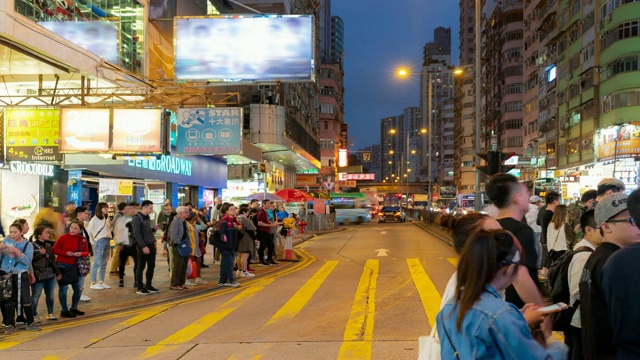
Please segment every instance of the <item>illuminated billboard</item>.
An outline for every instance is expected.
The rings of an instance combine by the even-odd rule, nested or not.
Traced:
[[[113,114],[112,151],[132,154],[137,153],[162,153],[162,109],[114,109]]]
[[[80,21],[76,22],[70,21],[62,21],[58,22],[39,22],[40,25],[62,37],[114,64],[118,64],[119,60],[118,37],[118,31],[115,23],[100,21]]]
[[[226,15],[203,17],[174,17],[175,75],[176,80],[218,82],[222,83],[237,82],[314,81],[313,37],[313,16],[305,15]]]
[[[60,126],[60,152],[105,152],[109,150],[110,132],[110,109],[75,108],[63,108],[61,111]]]

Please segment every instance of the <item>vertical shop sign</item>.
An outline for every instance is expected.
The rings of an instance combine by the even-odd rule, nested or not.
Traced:
[[[242,138],[243,108],[183,108],[178,110],[177,129],[177,154],[196,155],[217,155],[242,154]]]
[[[340,147],[338,148],[344,149],[348,148],[348,124],[344,123],[342,125],[341,123],[340,140]]]
[[[60,109],[7,109],[5,115],[5,129],[6,161],[62,161],[62,156],[59,151]]]

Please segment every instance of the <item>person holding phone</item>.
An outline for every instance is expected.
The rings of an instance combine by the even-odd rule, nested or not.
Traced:
[[[458,283],[453,302],[446,304],[438,314],[436,324],[441,343],[441,355],[443,359],[473,359],[477,358],[498,359],[566,359],[567,349],[563,343],[553,340],[549,330],[545,334],[547,341],[546,348],[533,339],[529,328],[522,314],[518,308],[502,299],[500,292],[506,289],[516,277],[523,258],[514,236],[504,230],[478,230],[467,241],[461,253],[457,278]]]

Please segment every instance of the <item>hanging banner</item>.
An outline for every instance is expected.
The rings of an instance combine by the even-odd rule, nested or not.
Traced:
[[[242,154],[242,138],[243,108],[180,108],[177,113],[177,154],[190,155],[217,155]]]
[[[60,109],[7,109],[5,116],[5,127],[6,161],[62,161],[62,156],[59,151]]]
[[[113,179],[99,179],[99,197],[110,195],[126,195],[131,196],[133,193],[133,181],[129,180]]]
[[[109,150],[110,130],[110,109],[70,108],[63,108],[61,113],[60,124],[60,137],[61,141],[60,150],[63,152],[105,152]]]
[[[113,109],[113,122],[112,143],[111,150],[114,152],[121,152],[130,154],[153,153],[157,154],[162,152],[162,109]]]

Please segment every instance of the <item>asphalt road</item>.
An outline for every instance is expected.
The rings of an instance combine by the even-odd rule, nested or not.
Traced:
[[[411,223],[371,224],[349,226],[346,231],[316,237],[299,245],[297,251],[302,261],[278,271],[243,282],[240,288],[214,291],[191,299],[175,301],[47,327],[37,333],[20,331],[17,336],[0,337],[0,350],[3,359],[153,359],[415,359],[418,355],[418,337],[427,334],[438,310],[441,295],[454,269],[454,252],[452,248]]]

